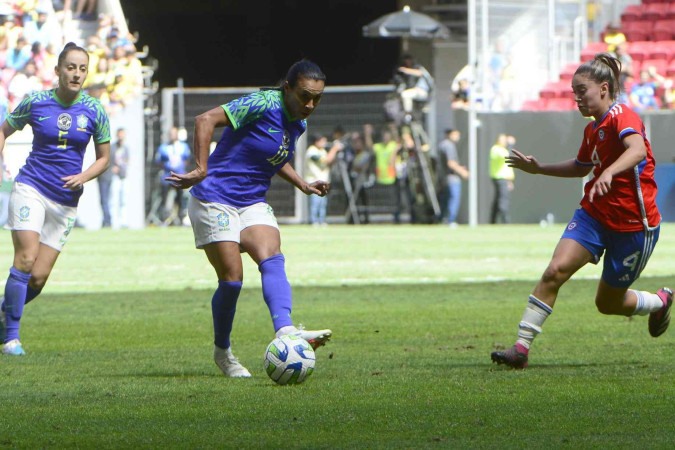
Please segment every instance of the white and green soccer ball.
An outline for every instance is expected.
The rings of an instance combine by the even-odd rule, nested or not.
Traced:
[[[264,368],[269,377],[276,383],[280,385],[294,384],[298,384],[304,381],[313,373],[315,365],[315,352],[309,343],[300,337],[293,335],[285,335],[276,338],[269,344],[265,352],[264,359]]]

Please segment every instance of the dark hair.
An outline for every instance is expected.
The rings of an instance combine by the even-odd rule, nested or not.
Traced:
[[[575,75],[580,74],[587,74],[590,79],[597,83],[607,82],[609,86],[609,90],[610,98],[614,100],[619,97],[620,89],[619,79],[621,70],[621,62],[617,58],[606,52],[596,54],[592,60],[582,63],[575,72]]]
[[[449,134],[455,131],[455,129],[453,128],[446,128],[445,130],[445,134]]]
[[[292,87],[296,85],[299,78],[303,78],[320,81],[326,81],[326,76],[322,71],[317,64],[307,59],[303,59],[293,64],[288,70],[285,81]]]
[[[292,89],[295,86],[299,78],[305,78],[315,80],[326,81],[326,76],[321,70],[318,65],[306,59],[302,59],[302,60],[295,62],[289,69],[285,78],[280,81],[277,86],[271,87],[264,87],[259,90],[263,91],[268,90],[277,90],[282,91],[286,81]]]
[[[70,51],[80,51],[84,53],[87,57],[89,60],[89,55],[87,51],[83,48],[79,46],[72,42],[68,42],[64,47],[58,57],[58,66],[60,66]]]

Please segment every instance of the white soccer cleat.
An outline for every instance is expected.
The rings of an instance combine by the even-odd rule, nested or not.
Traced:
[[[286,334],[294,335],[300,337],[309,343],[315,351],[319,347],[323,346],[329,341],[332,336],[332,332],[330,329],[316,330],[305,330],[303,326],[299,324],[299,326],[296,330]]]
[[[13,339],[3,345],[2,349],[2,353],[7,355],[20,356],[25,355],[25,352],[20,341],[17,339]]]
[[[237,358],[232,354],[231,348],[223,349],[217,346],[214,346],[214,360],[225,376],[236,378],[247,378],[252,376],[248,370],[244,366],[240,364]]]

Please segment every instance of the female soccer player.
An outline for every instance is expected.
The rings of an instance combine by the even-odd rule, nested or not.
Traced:
[[[625,105],[615,102],[619,95],[620,61],[606,53],[599,53],[594,59],[579,65],[571,82],[578,109],[583,116],[595,118],[585,128],[581,145],[576,158],[552,164],[540,163],[534,156],[527,156],[516,150],[507,159],[508,164],[529,173],[563,177],[583,177],[593,171],[594,178],[586,184],[580,205],[563,233],[547,268],[530,296],[519,326],[518,339],[511,349],[491,353],[492,361],[519,369],[528,366],[528,353],[533,340],[542,330],[543,323],[552,312],[560,287],[576,272],[588,263],[598,264],[604,252],[603,272],[598,285],[595,301],[597,309],[604,314],[629,316],[649,314],[648,328],[651,336],[657,337],[666,331],[669,324],[673,294],[670,288],[660,288],[656,294],[629,289],[646,265],[659,236],[661,217],[655,202],[657,191],[654,175],[655,161],[639,115]]]
[[[282,85],[278,88],[261,90],[212,109],[196,117],[194,135],[195,170],[185,174],[172,173],[166,179],[177,187],[186,188],[192,186],[188,209],[197,248],[203,249],[218,278],[218,286],[211,300],[214,331],[214,361],[227,377],[250,377],[251,373],[232,355],[230,337],[238,298],[242,288],[243,274],[241,252],[246,252],[256,262],[261,273],[263,296],[270,313],[276,335],[295,334],[305,339],[315,348],[325,344],[332,334],[331,330],[308,331],[294,327],[290,316],[292,307],[291,287],[286,277],[284,256],[280,249],[280,231],[272,209],[265,198],[273,176],[277,173],[305,194],[326,196],[330,185],[325,181],[305,182],[291,166],[297,141],[307,128],[306,120],[319,104],[323,93],[326,77],[318,66],[308,60],[301,60],[291,66]],[[216,127],[226,127],[213,153],[209,157],[209,143]]]
[[[81,90],[88,73],[89,56],[85,49],[69,42],[60,53],[55,71],[58,81],[58,88],[34,93],[22,100],[0,127],[0,150],[4,149],[6,138],[30,124],[34,135],[32,149],[14,182],[9,204],[10,212],[7,225],[12,231],[14,258],[5,287],[0,323],[4,335],[2,353],[12,355],[25,355],[19,336],[19,328],[24,306],[41,292],[68,237],[76,220],[77,206],[84,184],[100,175],[108,167],[110,148],[110,131],[109,120],[100,102]],[[96,161],[83,171],[83,161],[86,148],[92,138],[95,145]]]

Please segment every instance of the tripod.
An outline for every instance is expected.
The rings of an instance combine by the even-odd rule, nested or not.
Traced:
[[[337,164],[347,199],[348,207],[345,214],[348,223],[351,216],[354,224],[360,224],[360,218],[353,191],[347,163],[344,158],[341,152],[338,156],[338,160]]]
[[[430,223],[441,217],[441,212],[434,181],[433,169],[430,163],[429,150],[429,141],[428,136],[421,122],[413,118],[408,125],[402,125],[400,130],[401,136],[408,135],[410,139],[407,168],[408,186],[411,196],[411,215],[414,222]]]

